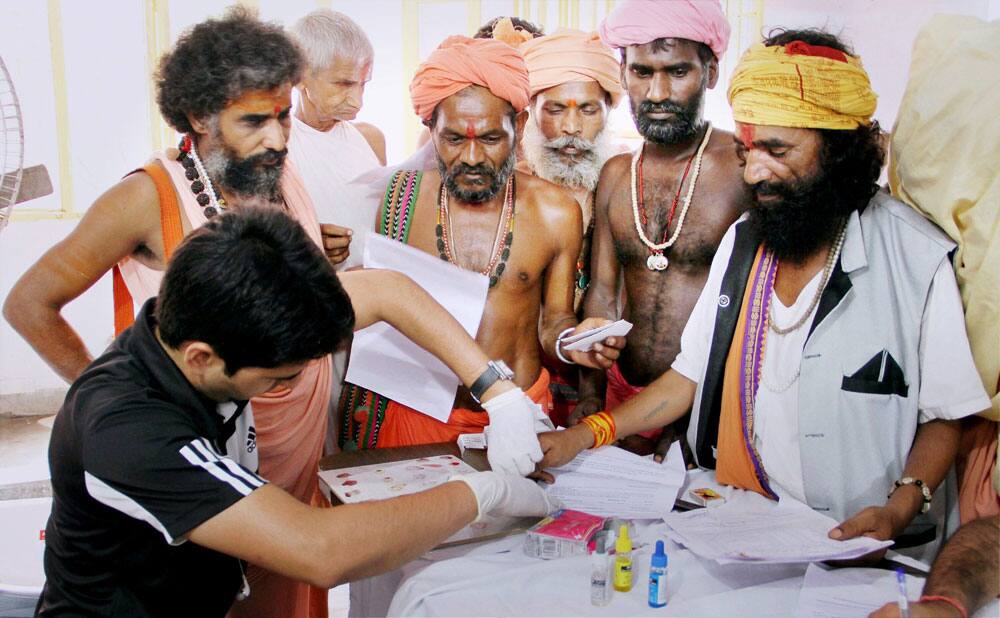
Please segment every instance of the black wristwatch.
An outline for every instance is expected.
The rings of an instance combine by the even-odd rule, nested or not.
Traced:
[[[501,360],[489,361],[487,367],[484,371],[474,382],[469,388],[470,393],[477,403],[481,403],[481,399],[483,395],[492,385],[501,380],[511,380],[515,377],[513,371]]]

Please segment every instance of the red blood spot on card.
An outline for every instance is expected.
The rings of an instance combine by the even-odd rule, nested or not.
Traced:
[[[458,466],[461,464],[458,462],[453,462],[449,465],[454,466]]]
[[[343,486],[351,486],[355,485],[359,482],[355,480],[347,480],[342,483]]]
[[[348,472],[344,472],[344,473],[339,474],[335,477],[338,478],[346,478],[351,476],[352,475]]]

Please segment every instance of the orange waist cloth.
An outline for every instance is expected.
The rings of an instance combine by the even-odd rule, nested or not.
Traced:
[[[616,361],[606,373],[607,378],[605,410],[610,412],[643,391],[645,387],[632,386],[624,377]],[[662,427],[638,433],[643,437],[653,441],[657,440],[662,433]]]
[[[387,406],[383,423],[379,431],[377,447],[393,447],[456,441],[458,436],[465,433],[481,433],[489,421],[487,413],[458,408],[453,409],[447,424],[393,401]],[[543,367],[535,383],[526,390],[526,395],[536,403],[548,414],[551,407],[552,396],[549,390],[550,375]]]
[[[959,511],[961,524],[980,518],[1000,514],[1000,496],[992,483],[992,473],[996,464],[998,443],[998,432],[997,423],[981,417],[971,417],[963,420],[961,440],[956,468],[959,480]]]

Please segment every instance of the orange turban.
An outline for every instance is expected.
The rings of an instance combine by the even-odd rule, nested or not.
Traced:
[[[528,70],[532,97],[544,90],[570,82],[579,81],[595,81],[611,96],[612,106],[616,105],[622,93],[620,82],[620,67],[619,60],[614,51],[602,42],[596,33],[564,28],[551,34],[523,42],[518,49],[523,54]]]
[[[458,35],[448,37],[418,68],[409,88],[415,112],[425,121],[429,120],[435,108],[441,101],[471,85],[478,85],[489,89],[492,94],[507,101],[519,112],[527,106],[530,98],[528,72],[523,58],[516,50],[505,43],[490,39],[475,39]]]

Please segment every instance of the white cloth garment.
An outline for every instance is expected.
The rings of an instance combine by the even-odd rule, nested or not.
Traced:
[[[365,238],[373,229],[379,204],[376,198],[365,198],[365,190],[348,184],[358,176],[380,166],[378,159],[365,138],[350,122],[339,122],[328,131],[318,131],[295,117],[293,112],[291,135],[289,142],[289,155],[299,171],[315,206],[319,223],[330,223],[351,228],[354,234],[350,247],[350,256],[336,268],[341,270],[361,265]]]
[[[961,418],[986,407],[966,336],[961,300],[950,263],[944,259],[936,271],[924,311],[920,345],[921,359],[918,407],[920,424],[931,420]],[[797,500],[806,502],[800,453],[798,411],[799,392],[797,380],[780,393],[799,369],[812,317],[808,317],[800,328],[784,337],[768,332],[760,384],[755,405],[754,440],[770,480]],[[707,363],[718,305],[719,289],[733,250],[735,235],[735,222],[721,242],[705,285],[682,335],[681,350],[671,367],[695,382],[702,380]],[[794,323],[811,302],[819,284],[821,271],[802,290],[792,307],[785,307],[772,292],[772,303],[777,324],[784,326]]]

